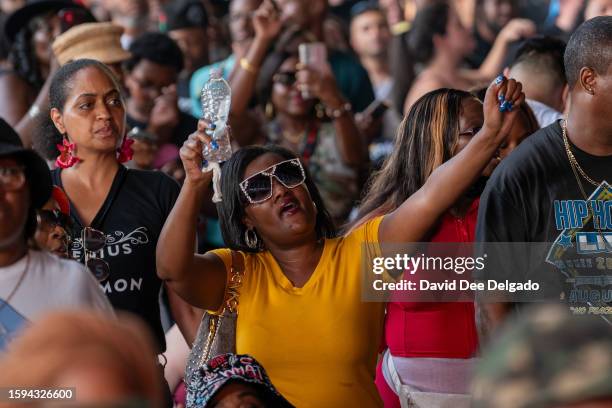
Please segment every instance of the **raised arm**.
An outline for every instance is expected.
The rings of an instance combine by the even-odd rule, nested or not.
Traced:
[[[496,38],[492,48],[479,68],[475,70],[464,70],[462,73],[469,79],[477,83],[485,83],[491,80],[498,73],[502,71],[505,58],[508,53],[509,46],[514,42],[522,39],[531,37],[536,34],[536,26],[532,21],[527,19],[515,18],[509,22],[501,31]]]
[[[191,134],[179,152],[185,169],[186,178],[177,200],[163,228],[158,241],[156,253],[157,270],[159,277],[165,281],[167,285],[191,305],[208,310],[218,310],[223,300],[227,275],[225,267],[221,259],[213,254],[199,255],[195,253],[194,243],[196,239],[196,231],[197,219],[201,204],[212,178],[212,172],[202,173],[202,146],[209,138],[205,135],[206,123],[201,120],[198,124],[198,130]]]
[[[499,84],[493,82],[487,91],[483,106],[484,112],[484,125],[463,150],[450,160],[433,171],[423,187],[410,197],[397,209],[384,217],[379,232],[380,242],[418,242],[431,228],[443,213],[453,206],[478,177],[491,159],[500,144],[508,134],[518,111],[517,106],[525,101],[521,84],[512,79],[504,80]],[[499,111],[498,95],[502,95],[516,107],[510,112],[503,113]]]
[[[301,66],[297,74],[298,87],[305,88],[321,101],[329,113],[333,121],[339,152],[342,160],[346,165],[353,166],[361,166],[368,161],[367,145],[364,136],[360,131],[357,126],[353,115],[349,106],[339,90],[337,84],[330,66],[326,63],[323,68],[317,69]]]
[[[239,120],[244,113],[253,94],[260,67],[266,55],[268,48],[281,29],[281,24],[279,14],[274,5],[270,0],[265,0],[256,11],[253,17],[253,24],[255,32],[255,36],[245,56],[238,61],[235,69],[230,79],[230,84],[232,91],[232,104],[230,113],[235,120]],[[238,140],[241,145],[248,144]]]

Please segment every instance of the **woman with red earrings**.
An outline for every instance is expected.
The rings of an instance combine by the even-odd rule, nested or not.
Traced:
[[[128,311],[140,316],[154,333],[159,353],[165,351],[165,340],[161,323],[158,298],[162,282],[156,275],[155,252],[159,233],[180,191],[177,183],[163,173],[128,169],[121,164],[131,158],[130,140],[126,138],[126,113],[120,87],[108,67],[98,61],[82,59],[63,65],[55,75],[50,86],[50,116],[57,138],[63,137],[57,147],[60,153],[56,160],[57,169],[53,170],[53,182],[65,191],[70,201],[70,213],[75,225],[69,252],[71,257],[85,263],[100,282],[102,288],[116,309]]]

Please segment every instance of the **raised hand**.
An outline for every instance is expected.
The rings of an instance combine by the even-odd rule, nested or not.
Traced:
[[[305,90],[314,97],[320,100],[323,104],[333,106],[337,105],[337,101],[342,99],[341,95],[338,89],[336,81],[330,66],[325,62],[321,67],[315,67],[305,66],[301,64],[296,65],[298,70],[296,74],[297,86],[301,91]]]
[[[499,34],[506,42],[512,42],[517,41],[521,39],[532,37],[536,34],[537,28],[535,24],[531,20],[527,19],[520,18],[516,18],[509,21],[504,27]]]
[[[212,179],[212,172],[202,172],[203,160],[203,147],[205,143],[210,143],[211,137],[206,134],[206,129],[212,129],[214,125],[201,118],[198,122],[198,127],[196,131],[189,136],[183,145],[180,150],[180,155],[183,165],[185,173],[185,184],[190,183],[200,185],[208,185]]]
[[[517,107],[524,102],[525,96],[522,90],[522,84],[513,79],[508,79],[500,74],[487,89],[483,105],[484,119],[484,123],[483,127],[498,135],[500,141],[507,136],[518,113]]]
[[[252,21],[255,33],[255,36],[263,40],[270,41],[274,39],[279,33],[282,27],[282,23],[280,17],[280,13],[273,0],[264,0],[257,10],[255,12],[253,16]]]

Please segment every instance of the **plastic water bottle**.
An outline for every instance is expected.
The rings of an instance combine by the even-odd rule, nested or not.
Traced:
[[[203,118],[216,126],[213,133],[211,130],[209,134],[212,138],[211,143],[204,146],[203,151],[203,156],[206,161],[219,163],[227,160],[231,157],[232,152],[227,125],[231,102],[231,89],[228,83],[222,76],[220,71],[215,70],[211,72],[210,76],[201,93],[201,98]]]

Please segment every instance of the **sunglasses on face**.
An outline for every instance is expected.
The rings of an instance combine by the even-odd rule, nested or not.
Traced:
[[[249,177],[240,183],[240,187],[250,204],[257,204],[265,201],[272,197],[273,191],[273,177],[283,186],[289,189],[297,187],[305,182],[305,172],[299,159],[290,159],[276,164]]]
[[[26,178],[24,171],[24,167],[18,166],[14,167],[0,167],[0,186],[7,191],[14,191],[18,190],[24,186]]]
[[[44,209],[42,210],[38,210],[38,213],[42,221],[53,226],[62,225],[68,222],[68,217],[59,210],[55,209],[51,210]]]
[[[43,209],[37,211],[38,218],[39,224],[47,225],[53,227],[61,226],[64,230],[68,231],[72,229],[73,225],[72,221],[69,216],[66,215],[57,209],[49,210]]]
[[[107,279],[110,274],[110,266],[106,261],[92,256],[92,253],[101,249],[106,245],[106,237],[103,232],[90,227],[84,227],[81,236],[85,258],[85,264],[89,270],[93,273],[97,280],[101,282]]]
[[[276,83],[277,83],[281,84],[285,86],[292,86],[296,81],[297,80],[295,71],[289,71],[285,72],[280,72],[274,75],[272,80]]]

